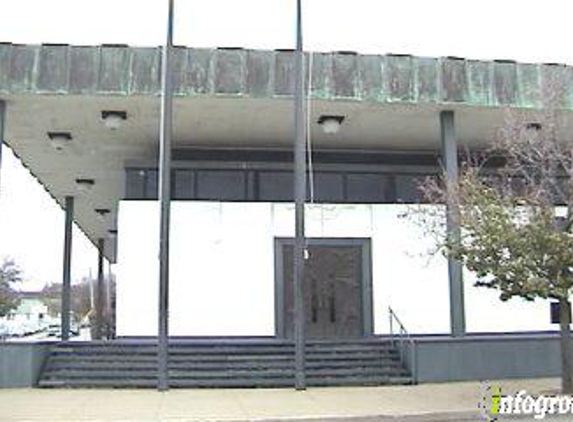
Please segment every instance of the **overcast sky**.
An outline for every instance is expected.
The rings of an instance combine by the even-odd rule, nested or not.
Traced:
[[[573,64],[572,29],[573,4],[570,0],[372,0],[305,0],[305,48],[319,51],[350,50],[366,53],[406,53],[424,56],[456,56],[481,59],[511,59],[528,62],[557,62]],[[1,0],[0,5],[0,41],[19,43],[60,43],[83,44],[120,43],[135,45],[160,45],[164,41],[166,0]],[[38,288],[46,281],[60,281],[63,213],[10,154],[6,152],[2,169],[0,203],[0,257],[10,255],[23,265],[28,281],[24,288]],[[176,0],[175,44],[199,47],[224,46],[273,49],[294,47],[294,0]],[[73,277],[77,279],[94,269],[96,252],[79,233],[75,238]]]

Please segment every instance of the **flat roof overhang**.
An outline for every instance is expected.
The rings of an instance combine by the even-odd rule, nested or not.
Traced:
[[[118,203],[124,196],[126,162],[157,160],[159,128],[161,48],[130,47],[121,45],[85,46],[55,45],[21,45],[0,43],[0,99],[7,102],[7,113],[5,141],[50,194],[62,205],[65,195],[77,196],[75,221],[94,243],[115,228]],[[533,111],[541,107],[544,80],[557,74],[566,81],[573,81],[573,68],[561,65],[521,64],[509,61],[488,62],[455,58],[426,58],[403,55],[361,55],[350,52],[305,54],[307,70],[311,76],[310,131],[313,146],[318,149],[342,149],[409,151],[437,151],[439,147],[439,111],[446,109],[456,111],[457,134],[461,145],[478,148],[488,142],[505,117],[504,109],[510,107]],[[293,52],[287,50],[265,51],[238,49],[194,49],[179,47],[174,49],[174,147],[241,148],[290,148],[293,143]],[[325,135],[317,122],[321,115],[344,115],[345,119],[339,134]],[[124,110],[128,117],[120,129],[111,131],[101,121],[102,110]],[[57,151],[49,144],[47,132],[70,132],[73,138],[63,150]],[[573,110],[573,84],[566,83],[561,99],[564,109]],[[96,185],[88,192],[79,196],[75,180],[83,178],[94,179]],[[106,242],[106,257],[115,262],[115,242]],[[102,221],[95,210],[108,207],[112,213]]]

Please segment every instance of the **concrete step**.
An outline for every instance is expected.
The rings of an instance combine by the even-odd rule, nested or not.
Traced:
[[[209,338],[195,338],[179,339],[171,337],[169,340],[169,345],[174,347],[231,346],[285,346],[294,347],[293,340],[285,339],[279,339],[274,337],[264,338],[245,338],[241,337],[233,338],[221,338],[217,337]],[[124,338],[114,340],[72,341],[58,343],[58,347],[83,347],[87,346],[92,347],[139,347],[146,346],[157,347],[157,339],[149,339],[131,340]],[[315,346],[319,347],[324,346],[328,347],[338,345],[372,345],[381,346],[388,345],[393,346],[393,343],[388,339],[376,337],[370,337],[368,338],[344,339],[308,339],[305,344],[310,347]]]
[[[221,368],[246,368],[269,367],[283,367],[288,368],[293,367],[294,363],[292,359],[284,360],[262,360],[252,361],[193,361],[169,362],[169,368],[178,369],[198,369]],[[144,362],[116,361],[96,361],[68,360],[62,361],[50,360],[46,367],[46,370],[68,369],[82,369],[86,370],[95,369],[129,369],[133,368],[144,369],[152,369],[157,368],[157,361]],[[312,360],[306,363],[307,368],[314,368],[361,367],[401,367],[401,362],[398,360],[390,360],[381,362],[376,359],[358,359],[354,360],[320,360],[316,361]]]
[[[294,353],[282,354],[227,354],[216,353],[214,354],[205,354],[169,355],[169,360],[173,362],[204,361],[220,362],[231,361],[257,361],[261,360],[270,361],[281,361],[292,360],[294,357]],[[103,353],[91,354],[57,353],[51,355],[53,360],[62,362],[74,360],[89,361],[137,362],[157,362],[157,355],[115,354],[107,354]],[[399,354],[395,353],[382,353],[360,352],[351,353],[347,352],[343,353],[324,353],[306,354],[307,361],[336,360],[372,360],[376,361],[391,360],[399,360]]]
[[[292,386],[294,382],[294,349],[292,342],[284,341],[233,341],[189,341],[172,344],[169,350],[169,368],[171,384],[175,387],[271,387]],[[157,345],[144,342],[96,342],[92,343],[65,343],[53,347],[39,382],[40,387],[155,387],[157,380]],[[400,358],[399,353],[388,341],[326,341],[309,343],[306,348],[308,385],[381,385],[391,383],[401,384],[412,382]]]
[[[234,378],[221,380],[187,379],[178,379],[170,380],[169,385],[173,388],[235,388],[240,387],[253,388],[270,387],[277,388],[294,386],[294,377],[274,378],[240,379]],[[45,388],[157,388],[157,379],[146,378],[148,379],[103,379],[83,380],[79,379],[59,380],[41,380],[39,386]],[[307,386],[368,386],[391,385],[408,385],[413,381],[408,377],[393,376],[383,377],[373,376],[371,377],[338,377],[334,378],[314,377],[307,377]]]
[[[238,377],[245,378],[279,376],[294,376],[294,368],[258,368],[253,368],[186,369],[169,369],[169,376],[173,378],[190,378],[194,379],[209,378],[233,378]],[[62,377],[67,379],[72,378],[142,378],[149,377],[156,378],[158,369],[153,368],[109,369],[110,368],[88,370],[67,368],[66,369],[48,370],[44,372],[43,377],[48,378]],[[406,372],[401,368],[365,367],[349,367],[327,368],[322,367],[320,368],[307,368],[307,374],[310,376],[323,376],[328,377],[362,375],[406,375]]]
[[[170,355],[211,354],[275,354],[294,353],[294,347],[288,346],[211,346],[192,346],[188,347],[178,346],[169,348]],[[58,346],[53,349],[53,353],[62,355],[71,354],[75,355],[106,354],[116,354],[157,355],[157,348],[153,346],[143,346],[139,347],[133,346],[126,347],[120,346],[95,347],[89,346],[78,346],[74,347],[66,346]],[[323,345],[317,346],[307,346],[305,350],[307,354],[334,353],[358,352],[367,353],[394,353],[396,350],[388,346],[366,345],[333,345],[329,346]]]

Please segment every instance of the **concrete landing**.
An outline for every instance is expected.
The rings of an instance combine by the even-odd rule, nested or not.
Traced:
[[[178,421],[258,421],[311,420],[324,421],[340,419],[362,421],[477,421],[477,408],[481,397],[482,385],[476,381],[463,383],[429,384],[414,386],[327,388],[315,388],[302,392],[286,389],[208,389],[174,390],[164,393],[151,390],[107,390],[99,389],[83,390],[8,389],[0,390],[0,418],[1,422],[22,421],[136,421],[141,422]],[[559,379],[493,381],[492,385],[500,385],[504,394],[510,394],[522,390],[535,394],[558,394]]]

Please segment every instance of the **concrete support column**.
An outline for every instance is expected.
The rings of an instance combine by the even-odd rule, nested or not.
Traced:
[[[98,274],[97,278],[96,299],[96,335],[98,339],[102,339],[104,336],[104,290],[104,239],[100,238],[98,241]]]
[[[295,83],[295,102],[294,107],[295,129],[294,164],[295,231],[295,236],[293,252],[294,333],[295,351],[295,389],[300,390],[306,389],[305,353],[305,316],[303,292],[305,248],[306,244],[305,233],[306,168],[306,126],[304,84],[304,76],[302,24],[302,7],[301,0],[297,0],[297,43],[295,55],[294,79]]]
[[[465,335],[465,319],[464,300],[463,277],[462,266],[460,262],[449,257],[448,262],[448,270],[450,297],[450,313],[451,335],[457,337]],[[446,179],[446,183],[449,185],[457,183],[458,179],[458,155],[454,113],[453,111],[441,111],[440,116],[441,134],[442,164],[444,168]],[[458,221],[459,210],[453,201],[448,200],[446,205],[447,211],[446,223],[447,227],[447,235],[452,241],[459,242],[461,238],[461,233]]]
[[[65,223],[64,242],[63,265],[63,278],[61,304],[61,338],[63,342],[69,339],[70,325],[71,297],[71,268],[72,236],[74,209],[74,197],[70,196],[65,196]]]

